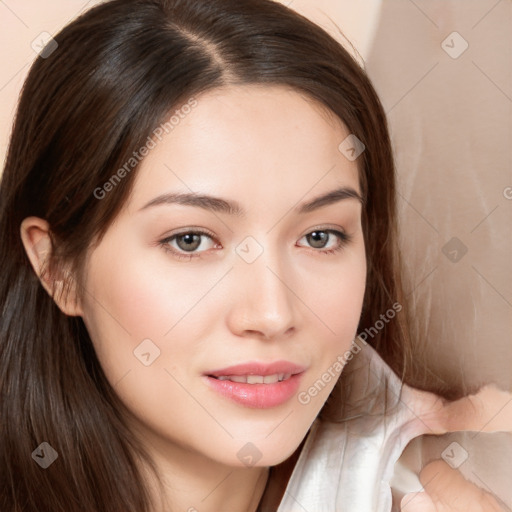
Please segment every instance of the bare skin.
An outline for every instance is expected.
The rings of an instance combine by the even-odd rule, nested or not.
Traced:
[[[452,468],[442,460],[436,460],[425,466],[420,473],[420,480],[424,488],[424,492],[410,493],[403,498],[401,505],[401,510],[411,512],[503,512],[503,510],[492,495],[468,481],[457,470]]]
[[[282,463],[296,451],[335,384],[335,378],[305,406],[294,396],[281,405],[265,408],[247,407],[218,394],[208,386],[205,372],[247,362],[289,361],[304,368],[297,394],[306,390],[352,345],[360,315],[366,279],[365,249],[361,221],[362,206],[357,197],[347,197],[300,214],[296,207],[342,187],[360,195],[357,162],[348,160],[337,147],[349,134],[345,127],[316,103],[298,93],[282,87],[238,86],[205,93],[197,97],[197,106],[152,148],[138,169],[132,195],[100,243],[88,254],[83,301],[72,295],[57,302],[63,313],[82,316],[106,376],[131,413],[128,422],[155,461],[164,485],[162,494],[153,480],[149,482],[154,495],[155,512],[169,510],[254,512],[265,488],[269,467]],[[163,193],[188,193],[192,191],[238,202],[245,211],[243,216],[182,204],[161,204],[145,208],[147,204]],[[46,221],[32,217],[24,220],[20,234],[37,273],[50,248]],[[158,358],[147,367],[133,355],[139,345],[148,338],[160,350]],[[197,228],[206,231],[192,256],[174,235],[193,232]],[[235,249],[257,250],[259,246],[242,244],[250,236],[263,250],[256,260],[248,264]],[[243,447],[260,458],[249,467],[239,454]],[[326,247],[313,246],[311,232],[323,232]],[[42,282],[48,290],[59,286],[57,279]],[[335,231],[351,235],[347,243]]]
[[[163,483],[163,493],[150,478],[156,512],[173,509],[191,512],[255,512],[268,480],[269,468],[285,462],[297,449],[335,384],[335,378],[305,406],[294,399],[270,409],[247,408],[216,394],[204,384],[204,371],[248,361],[290,360],[306,367],[299,391],[304,391],[349,348],[357,328],[365,285],[366,265],[361,223],[361,203],[352,197],[304,214],[296,214],[295,206],[341,186],[360,192],[356,162],[348,161],[337,148],[348,135],[347,129],[313,102],[292,91],[277,87],[239,87],[211,92],[197,98],[199,104],[143,161],[130,199],[101,242],[88,256],[85,300],[79,301],[76,292],[56,303],[65,314],[83,317],[104,372],[131,415],[127,420],[154,459]],[[504,396],[484,393],[449,405],[433,395],[424,394],[417,413],[434,433],[483,427]],[[415,506],[430,506],[429,511],[467,510],[457,500],[461,493],[476,497],[467,506],[495,506],[491,498],[448,468],[437,465],[425,468],[421,476],[426,483],[433,470],[447,477],[431,479],[426,487],[431,500],[415,501]],[[163,192],[192,192],[216,195],[239,203],[247,211],[244,218],[184,205],[163,205],[145,210],[143,206]],[[38,274],[51,249],[48,222],[31,216],[22,223],[21,236],[32,265]],[[213,238],[203,237],[198,259],[179,259],[164,249],[180,250],[175,241],[161,242],[173,234],[193,231],[191,227],[209,230]],[[340,251],[326,256],[311,246],[306,234],[329,229],[344,231],[352,238]],[[147,338],[161,350],[157,359],[147,367],[134,357],[134,350]],[[234,250],[250,235],[264,250],[250,265]],[[236,454],[250,442],[262,457],[249,468]],[[293,466],[284,464],[275,473],[282,485],[271,488],[276,504]],[[61,274],[41,278],[48,293],[62,286]],[[501,416],[491,419],[486,428],[500,429],[506,415],[506,408]],[[335,247],[337,238],[329,236],[327,247]],[[442,486],[446,478],[453,479],[454,486]]]
[[[512,432],[512,395],[491,384],[482,388],[476,393],[452,402],[446,401],[432,394],[405,387],[404,401],[414,405],[414,411],[421,422],[414,420],[409,427],[440,434],[459,431],[492,432]],[[401,510],[409,512],[502,512],[503,510],[494,496],[464,478],[462,474],[442,460],[435,460],[425,466],[420,473],[419,478],[424,488],[423,492],[406,494],[401,503]]]

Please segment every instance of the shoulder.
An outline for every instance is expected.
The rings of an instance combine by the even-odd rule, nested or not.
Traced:
[[[330,400],[328,407],[313,424],[291,477],[285,495],[278,512],[292,511],[296,499],[306,510],[318,510],[321,505],[326,510],[341,510],[350,502],[350,509],[362,512],[390,511],[391,507],[391,491],[388,483],[392,475],[394,464],[411,438],[422,433],[422,423],[414,421],[419,410],[424,411],[431,410],[439,400],[437,396],[420,392],[405,386],[370,345],[360,345],[361,349],[345,367],[341,376],[342,381],[338,387],[341,395]]]

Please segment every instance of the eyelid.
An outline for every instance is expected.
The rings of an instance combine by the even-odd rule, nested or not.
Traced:
[[[301,237],[305,236],[313,232],[317,231],[336,232],[340,232],[344,234],[347,234],[345,229],[338,225],[330,224],[326,224],[324,225],[319,225],[312,228],[308,228]]]
[[[212,232],[204,228],[191,226],[179,230],[165,237],[159,241],[159,245],[167,252],[169,252],[178,259],[188,259],[189,261],[194,258],[201,258],[203,254],[209,251],[189,252],[180,251],[169,247],[168,243],[181,235],[190,234],[194,234],[208,237],[217,244],[219,244],[218,240]],[[347,244],[351,241],[352,237],[342,227],[330,225],[324,225],[308,229],[304,234],[299,237],[299,241],[306,236],[318,231],[335,235],[339,240],[337,247],[329,249],[319,249],[311,247],[307,248],[314,253],[326,255],[339,251]]]
[[[178,259],[189,259],[201,257],[202,253],[207,251],[193,252],[188,253],[184,251],[179,251],[173,248],[169,247],[169,242],[182,235],[189,234],[194,234],[207,237],[217,244],[219,243],[214,234],[205,228],[197,228],[192,226],[176,231],[160,240],[158,243],[165,251],[170,253]]]
[[[339,241],[336,247],[328,249],[305,247],[315,253],[324,254],[324,255],[333,253],[339,251],[344,248],[347,244],[351,242],[353,237],[344,230],[338,227],[334,228],[330,227],[319,227],[317,228],[309,229],[299,240],[315,232],[323,232],[334,235]]]
[[[207,235],[213,239],[215,239],[215,234],[207,229],[205,228],[193,226],[187,226],[189,227],[179,229],[166,236],[165,238],[170,238],[184,234],[194,233],[197,234],[203,234]]]

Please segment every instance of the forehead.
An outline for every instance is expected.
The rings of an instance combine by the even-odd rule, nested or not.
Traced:
[[[350,161],[339,151],[339,144],[350,134],[342,122],[324,106],[305,95],[284,86],[243,85],[216,89],[199,95],[187,103],[193,107],[182,108],[178,105],[169,115],[173,122],[166,125],[160,139],[155,138],[155,145],[139,166],[129,207],[136,210],[157,194],[167,191],[214,193],[228,195],[247,205],[249,209],[269,205],[273,200],[281,202],[297,201],[311,190],[310,196],[337,186],[350,186],[359,191],[358,169],[355,161]]]

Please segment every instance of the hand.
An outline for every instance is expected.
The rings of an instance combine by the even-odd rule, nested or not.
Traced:
[[[426,492],[410,493],[405,495],[401,502],[401,511],[408,512],[504,512],[493,496],[482,489],[464,479],[460,472],[452,468],[442,460],[435,460],[424,467],[420,473],[420,480]]]

